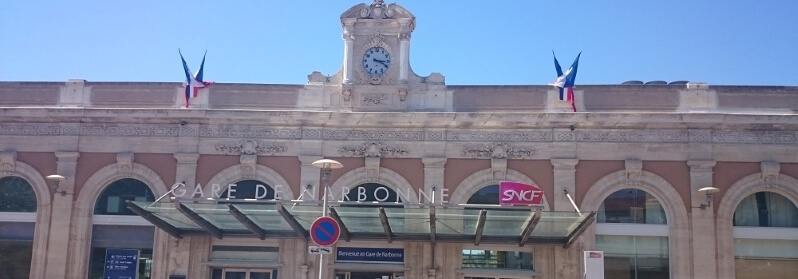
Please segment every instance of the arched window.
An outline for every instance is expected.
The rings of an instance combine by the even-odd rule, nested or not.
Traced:
[[[152,255],[153,251],[154,227],[140,224],[134,220],[141,218],[127,208],[127,201],[136,201],[151,202],[155,200],[154,194],[147,184],[139,180],[131,178],[122,178],[111,183],[101,192],[95,203],[91,244],[89,278],[99,278],[103,276],[105,263],[109,258],[124,254],[133,253],[138,260],[138,278],[146,279],[151,278]]]
[[[734,213],[733,222],[735,265],[736,278],[790,278],[798,274],[798,208],[793,201],[777,193],[763,191],[749,195],[738,204]]]
[[[275,195],[275,190],[269,185],[263,182],[255,180],[244,180],[235,183],[235,190],[232,196],[236,199],[265,199],[269,200],[274,199]],[[227,188],[220,196],[220,199],[227,199],[230,195],[231,188]]]
[[[0,178],[0,212],[35,212],[37,205],[35,192],[30,184],[24,179],[14,176],[9,176]]]
[[[14,176],[0,177],[0,211],[3,216],[0,219],[0,278],[27,278],[30,274],[33,249],[33,238],[35,226],[35,213],[37,206],[36,195],[31,185],[25,179]],[[3,220],[3,217],[18,216],[17,220]]]
[[[467,204],[488,204],[495,205],[499,204],[499,185],[490,185],[484,187],[480,189],[476,192],[468,199]]]
[[[798,228],[798,208],[790,200],[783,196],[772,192],[758,192],[745,198],[737,207],[734,214],[733,225],[736,226],[762,227],[789,227]]]
[[[356,186],[348,191],[344,198],[344,201],[376,202],[394,202],[401,203],[402,201],[401,197],[391,188],[378,183],[367,183]]]
[[[629,188],[617,191],[605,199],[599,209],[597,219],[598,223],[623,223],[646,224],[667,224],[664,209],[658,200],[650,194],[642,190]]]
[[[670,278],[669,261],[668,228],[664,210],[661,204],[655,197],[643,190],[629,188],[617,191],[608,196],[601,205],[597,213],[596,240],[596,248],[605,252],[605,277],[610,278],[628,278],[632,279],[655,278]]]
[[[129,178],[124,178],[116,181],[107,186],[100,195],[95,205],[94,214],[105,215],[137,215],[127,208],[127,201],[155,201],[154,195],[150,189],[145,183],[135,179]]]

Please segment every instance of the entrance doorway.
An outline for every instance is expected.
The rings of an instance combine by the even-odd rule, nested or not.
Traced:
[[[404,273],[400,272],[336,272],[335,279],[404,279]]]
[[[263,269],[255,269],[233,268],[214,268],[212,271],[212,279],[274,279],[278,278],[275,270]]]

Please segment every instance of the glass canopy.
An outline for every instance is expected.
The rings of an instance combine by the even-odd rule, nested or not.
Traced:
[[[596,213],[560,212],[542,211],[538,208],[524,207],[481,207],[477,205],[437,205],[433,207],[359,206],[338,205],[330,207],[329,215],[338,221],[341,231],[341,240],[384,240],[390,243],[394,240],[456,242],[506,244],[556,244],[570,246],[593,221]],[[264,239],[268,237],[297,237],[309,239],[309,230],[314,220],[322,215],[322,206],[315,204],[277,203],[239,203],[223,201],[208,203],[178,202],[156,203],[130,201],[127,206],[137,214],[174,237],[181,238],[185,235],[211,235],[218,238],[226,236],[254,236]]]

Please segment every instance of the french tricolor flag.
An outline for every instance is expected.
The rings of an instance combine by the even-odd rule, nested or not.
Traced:
[[[575,101],[573,89],[577,72],[579,59],[582,53],[580,52],[570,68],[569,68],[563,73],[555,54],[554,59],[555,67],[558,77],[554,82],[549,84],[559,88],[559,99],[562,101],[570,101],[573,111],[576,112]],[[567,92],[564,92],[564,89],[567,89]]]
[[[185,88],[185,92],[186,108],[190,107],[189,106],[189,99],[194,98],[198,96],[198,89],[206,87],[214,83],[213,81],[203,81],[203,72],[206,52],[203,56],[201,64],[198,71],[192,76],[185,60],[182,55],[179,49],[179,52],[183,66],[187,84]]]

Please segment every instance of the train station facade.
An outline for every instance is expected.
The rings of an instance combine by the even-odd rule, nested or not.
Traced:
[[[786,86],[717,86],[699,82],[663,82],[577,86],[576,111],[559,99],[557,90],[547,85],[448,86],[442,74],[417,75],[410,67],[409,47],[416,17],[402,6],[375,1],[354,6],[341,15],[344,55],[341,69],[335,74],[310,73],[306,84],[216,84],[202,89],[185,109],[184,84],[153,82],[94,82],[76,79],[58,82],[0,82],[0,278],[95,278],[132,271],[136,278],[320,278],[350,279],[583,278],[586,251],[603,251],[604,278],[788,278],[798,272],[798,88]],[[501,206],[503,180],[535,185],[543,192],[539,206]],[[312,222],[326,211],[339,224],[340,237],[322,257],[312,247]],[[323,159],[337,160],[342,167],[328,170],[312,164]]]

